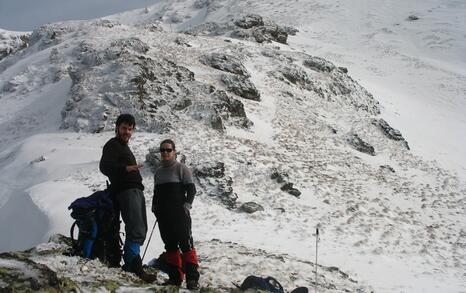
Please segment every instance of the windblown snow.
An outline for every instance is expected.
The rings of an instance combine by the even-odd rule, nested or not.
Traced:
[[[464,21],[465,4],[454,1],[426,1],[420,9],[409,0],[395,12],[389,4],[304,1],[196,1],[162,1],[154,6],[96,20],[55,23],[36,28],[31,34],[0,31],[0,236],[0,251],[23,250],[39,244],[58,232],[67,236],[72,220],[66,207],[75,199],[105,187],[105,177],[97,170],[103,144],[114,135],[114,121],[120,112],[134,113],[138,124],[130,145],[138,161],[145,163],[143,174],[150,226],[156,221],[150,211],[153,183],[151,170],[159,141],[173,137],[181,158],[193,171],[199,191],[193,206],[193,233],[201,262],[201,285],[226,291],[249,274],[277,277],[285,288],[317,286],[318,292],[464,292],[466,260],[466,199],[464,137],[465,84]],[[59,275],[82,282],[82,266],[105,270],[97,263],[63,257],[58,260],[40,254],[28,256],[37,264],[44,264]],[[160,255],[164,247],[156,230],[149,245],[146,260]],[[25,269],[9,257],[0,259],[0,267]],[[34,248],[59,249],[63,243],[55,241]],[[318,283],[314,274],[317,247],[319,270]],[[321,234],[316,248],[316,226]],[[406,39],[415,36],[413,43]]]

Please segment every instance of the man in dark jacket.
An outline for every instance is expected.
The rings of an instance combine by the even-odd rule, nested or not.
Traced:
[[[184,272],[186,275],[186,284],[188,289],[199,289],[199,284],[198,259],[191,234],[191,222],[190,211],[196,191],[190,170],[183,164],[176,160],[176,154],[175,145],[172,140],[166,139],[160,145],[160,151],[162,160],[161,165],[156,171],[154,177],[154,193],[152,209],[158,221],[161,237],[165,245],[166,253],[165,258],[169,268],[169,279],[166,284],[180,286],[183,280]]]
[[[117,118],[115,131],[117,135],[108,141],[104,146],[101,160],[100,161],[100,171],[109,178],[111,183],[110,188],[114,202],[120,212],[125,225],[126,237],[123,252],[124,270],[134,273],[147,282],[152,282],[156,279],[155,275],[148,274],[143,271],[142,262],[140,255],[140,246],[144,243],[147,231],[147,223],[145,201],[143,192],[144,188],[139,170],[143,166],[137,164],[135,158],[128,145],[130,139],[136,124],[133,116],[129,114],[122,114]]]

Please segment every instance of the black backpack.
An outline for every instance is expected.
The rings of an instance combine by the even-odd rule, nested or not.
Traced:
[[[278,293],[284,293],[283,287],[281,285],[275,278],[269,276],[269,277],[264,278],[251,275],[246,278],[240,286],[238,286],[242,291],[246,291],[248,289],[254,289],[261,290],[269,292]]]
[[[85,258],[92,259],[98,258],[104,263],[111,267],[119,267],[121,258],[121,247],[122,243],[119,234],[119,213],[114,208],[110,193],[107,189],[103,191],[98,191],[87,197],[81,197],[72,202],[68,209],[72,210],[71,215],[75,220],[71,227],[70,232],[72,243],[72,248],[69,255],[77,255]],[[74,236],[76,225],[79,228],[77,240]]]

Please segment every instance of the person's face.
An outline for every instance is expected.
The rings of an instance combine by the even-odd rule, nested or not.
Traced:
[[[160,152],[162,160],[167,161],[172,159],[176,155],[176,151],[175,151],[170,143],[163,143],[160,148]]]
[[[117,137],[122,141],[126,143],[128,143],[132,135],[134,128],[134,126],[126,123],[122,123],[118,126],[117,131]]]

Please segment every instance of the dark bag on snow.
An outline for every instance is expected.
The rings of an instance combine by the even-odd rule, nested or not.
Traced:
[[[269,277],[264,278],[251,275],[247,277],[239,287],[242,291],[246,291],[248,289],[254,289],[266,291],[276,293],[284,293],[283,287],[281,285],[275,278],[269,276]]]
[[[103,262],[112,267],[119,266],[121,255],[121,241],[119,235],[119,214],[115,212],[110,193],[107,189],[103,191],[98,191],[87,197],[81,197],[72,202],[68,209],[72,210],[71,215],[75,220],[70,229],[71,238],[73,243],[71,254],[91,259],[99,258]],[[77,225],[79,230],[77,240],[74,236],[74,230]]]

